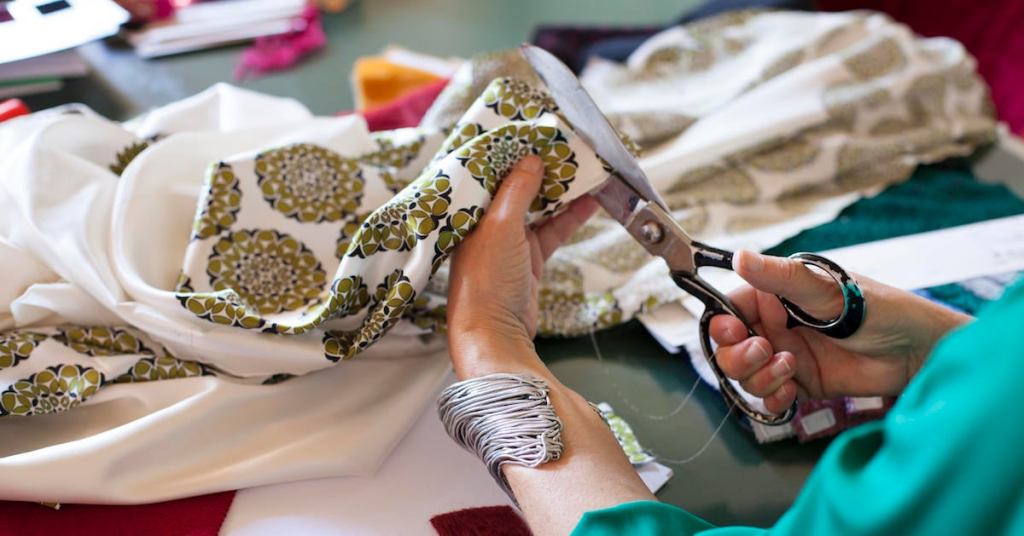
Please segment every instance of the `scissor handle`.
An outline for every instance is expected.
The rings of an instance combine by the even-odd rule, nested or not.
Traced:
[[[778,296],[787,313],[787,328],[803,325],[816,330],[830,337],[838,339],[846,338],[854,334],[863,322],[866,312],[864,295],[856,280],[840,266],[827,258],[811,253],[802,252],[793,254],[788,257],[808,265],[817,267],[834,280],[842,293],[844,302],[843,309],[836,318],[825,320],[819,320],[782,296]]]
[[[699,322],[700,341],[704,355],[718,381],[722,395],[743,413],[756,422],[767,425],[781,425],[789,422],[796,414],[797,406],[795,401],[785,412],[779,415],[764,413],[753,407],[740,394],[718,365],[715,353],[711,345],[710,330],[710,322],[713,317],[720,314],[727,314],[738,318],[745,326],[749,336],[758,336],[738,309],[732,303],[729,299],[695,273],[679,272],[672,271],[671,275],[674,281],[681,289],[702,301],[706,308]]]

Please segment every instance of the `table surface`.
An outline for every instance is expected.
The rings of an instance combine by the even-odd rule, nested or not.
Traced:
[[[604,359],[598,359],[590,338],[539,340],[538,352],[562,380],[591,400],[608,402],[631,423],[641,441],[675,471],[675,475],[658,496],[718,524],[770,525],[792,502],[827,443],[758,446],[734,417],[725,422],[715,439],[708,443],[727,410],[717,393],[699,384],[687,403],[683,404],[697,379],[685,356],[668,354],[635,322],[598,333],[594,338]],[[329,46],[298,68],[238,84],[257,91],[296,98],[318,114],[329,114],[353,107],[349,74],[355,58],[374,53],[393,43],[426,53],[467,57],[478,52],[513,47],[528,39],[533,28],[541,22],[620,25],[650,25],[672,20],[696,0],[601,3],[599,7],[589,0],[494,2],[435,0],[412,2],[396,0],[357,0],[346,12],[324,17]],[[95,70],[89,77],[69,81],[62,91],[25,99],[34,110],[76,100],[113,119],[127,119],[150,108],[192,95],[217,82],[230,82],[241,48],[237,46],[148,61],[137,58],[130,50],[110,40],[81,47],[80,52]],[[707,449],[692,461],[684,463],[707,443]]]

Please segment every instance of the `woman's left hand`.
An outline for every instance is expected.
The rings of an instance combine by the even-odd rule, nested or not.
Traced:
[[[448,324],[450,349],[457,375],[464,378],[495,372],[505,372],[521,368],[511,361],[536,360],[532,341],[535,335],[538,318],[538,289],[544,261],[582,225],[599,207],[589,195],[576,199],[562,213],[534,228],[525,224],[528,211],[541,186],[544,169],[542,159],[531,154],[523,158],[503,181],[487,213],[454,253],[451,267],[448,306]],[[523,363],[532,369],[533,362]]]
[[[542,536],[569,533],[585,512],[627,502],[654,499],[623,453],[607,425],[582,396],[560,383],[536,354],[533,343],[538,317],[538,287],[544,261],[597,210],[597,203],[587,195],[576,200],[563,213],[533,228],[526,225],[527,212],[542,183],[543,165],[537,156],[526,156],[503,181],[486,215],[457,249],[451,264],[448,307],[449,350],[458,377],[464,379],[495,373],[523,373],[546,380],[549,388],[549,399],[561,421],[564,451],[560,459],[532,468],[509,464],[503,470],[535,535]]]

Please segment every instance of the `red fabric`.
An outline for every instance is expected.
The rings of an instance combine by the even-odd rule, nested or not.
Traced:
[[[447,84],[448,80],[443,80],[409,92],[391,103],[362,112],[370,131],[378,131],[417,126],[426,112]]]
[[[24,102],[19,99],[9,99],[0,103],[0,122],[2,122],[16,117],[29,114],[30,110]]]
[[[58,510],[35,503],[0,501],[0,536],[48,536],[53,535],[96,536],[130,536],[135,535],[158,536],[217,536],[236,492],[231,491],[161,503],[127,506],[66,504]]]
[[[429,520],[440,536],[531,536],[531,531],[519,515],[510,506],[490,506],[492,507],[471,508],[434,516]]]
[[[926,36],[948,36],[961,42],[978,61],[978,71],[991,88],[992,96],[999,118],[1007,122],[1015,133],[1024,134],[1024,65],[1024,3],[1019,0],[990,0],[983,2],[972,0],[818,0],[820,9],[832,11],[855,9],[869,9],[881,11],[906,24],[919,34]]]

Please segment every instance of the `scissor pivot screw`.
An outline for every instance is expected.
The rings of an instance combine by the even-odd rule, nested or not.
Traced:
[[[656,222],[652,221],[648,221],[642,225],[640,229],[641,235],[644,241],[650,244],[658,244],[662,239],[664,234],[662,226]]]

